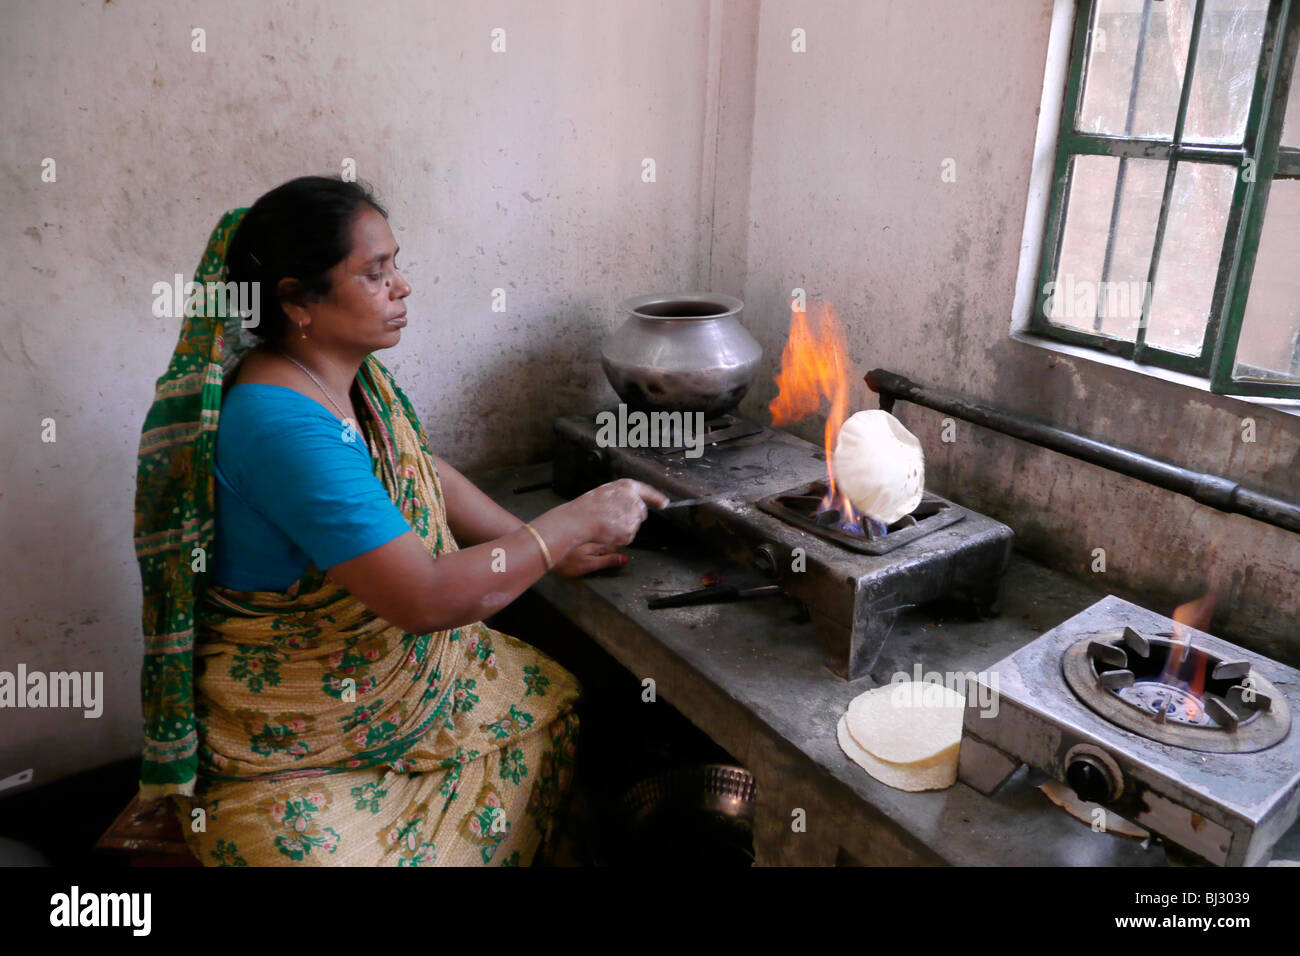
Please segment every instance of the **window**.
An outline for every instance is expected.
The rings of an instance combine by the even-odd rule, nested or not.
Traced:
[[[1300,37],[1300,0],[1079,0],[1030,329],[1051,338],[1102,349],[1142,363],[1205,377],[1215,393],[1300,398],[1300,94],[1288,98]]]

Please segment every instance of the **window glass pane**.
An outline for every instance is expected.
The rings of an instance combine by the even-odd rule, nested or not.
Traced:
[[[1176,172],[1150,310],[1146,341],[1155,347],[1195,355],[1200,354],[1216,281],[1223,241],[1237,174],[1235,167],[1197,163],[1180,163]]]
[[[1205,0],[1194,71],[1183,135],[1184,141],[1239,144],[1243,138],[1258,65],[1259,52],[1267,13],[1267,0]]]
[[[1300,147],[1300,62],[1297,63],[1292,73],[1291,82],[1292,91],[1288,98],[1281,142],[1282,146]],[[1300,60],[1300,52],[1297,59]]]
[[[1194,0],[1098,0],[1091,29],[1091,40],[1077,130],[1097,134],[1172,139],[1194,14]]]
[[[1128,340],[1135,340],[1167,169],[1165,161],[1079,155],[1073,159],[1073,171],[1056,277],[1046,317],[1058,324]]]
[[[1300,180],[1274,180],[1271,188],[1237,351],[1234,377],[1286,382],[1300,382],[1300,269],[1296,268],[1297,252],[1296,236],[1300,234]]]

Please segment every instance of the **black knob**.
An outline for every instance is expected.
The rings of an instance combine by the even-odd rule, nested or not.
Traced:
[[[1066,771],[1066,781],[1081,800],[1094,803],[1102,803],[1110,798],[1112,790],[1109,772],[1098,761],[1086,755],[1077,758],[1071,762]]]
[[[775,547],[768,542],[755,548],[753,555],[753,562],[756,569],[767,577],[775,577],[778,569],[778,559]]]

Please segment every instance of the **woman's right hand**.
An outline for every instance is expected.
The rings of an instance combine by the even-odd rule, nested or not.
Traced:
[[[582,530],[583,540],[615,547],[629,544],[648,515],[648,507],[661,508],[670,503],[668,496],[649,485],[633,479],[620,479],[600,486],[562,506]]]

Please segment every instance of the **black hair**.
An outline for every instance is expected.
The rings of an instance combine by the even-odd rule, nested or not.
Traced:
[[[341,177],[305,176],[288,181],[261,196],[246,213],[227,248],[228,282],[260,282],[259,321],[250,330],[266,342],[277,343],[283,340],[290,326],[277,291],[282,279],[294,279],[298,287],[285,297],[289,302],[320,301],[330,292],[329,271],[351,253],[350,226],[364,203],[385,217],[389,216],[368,184],[344,181]]]

